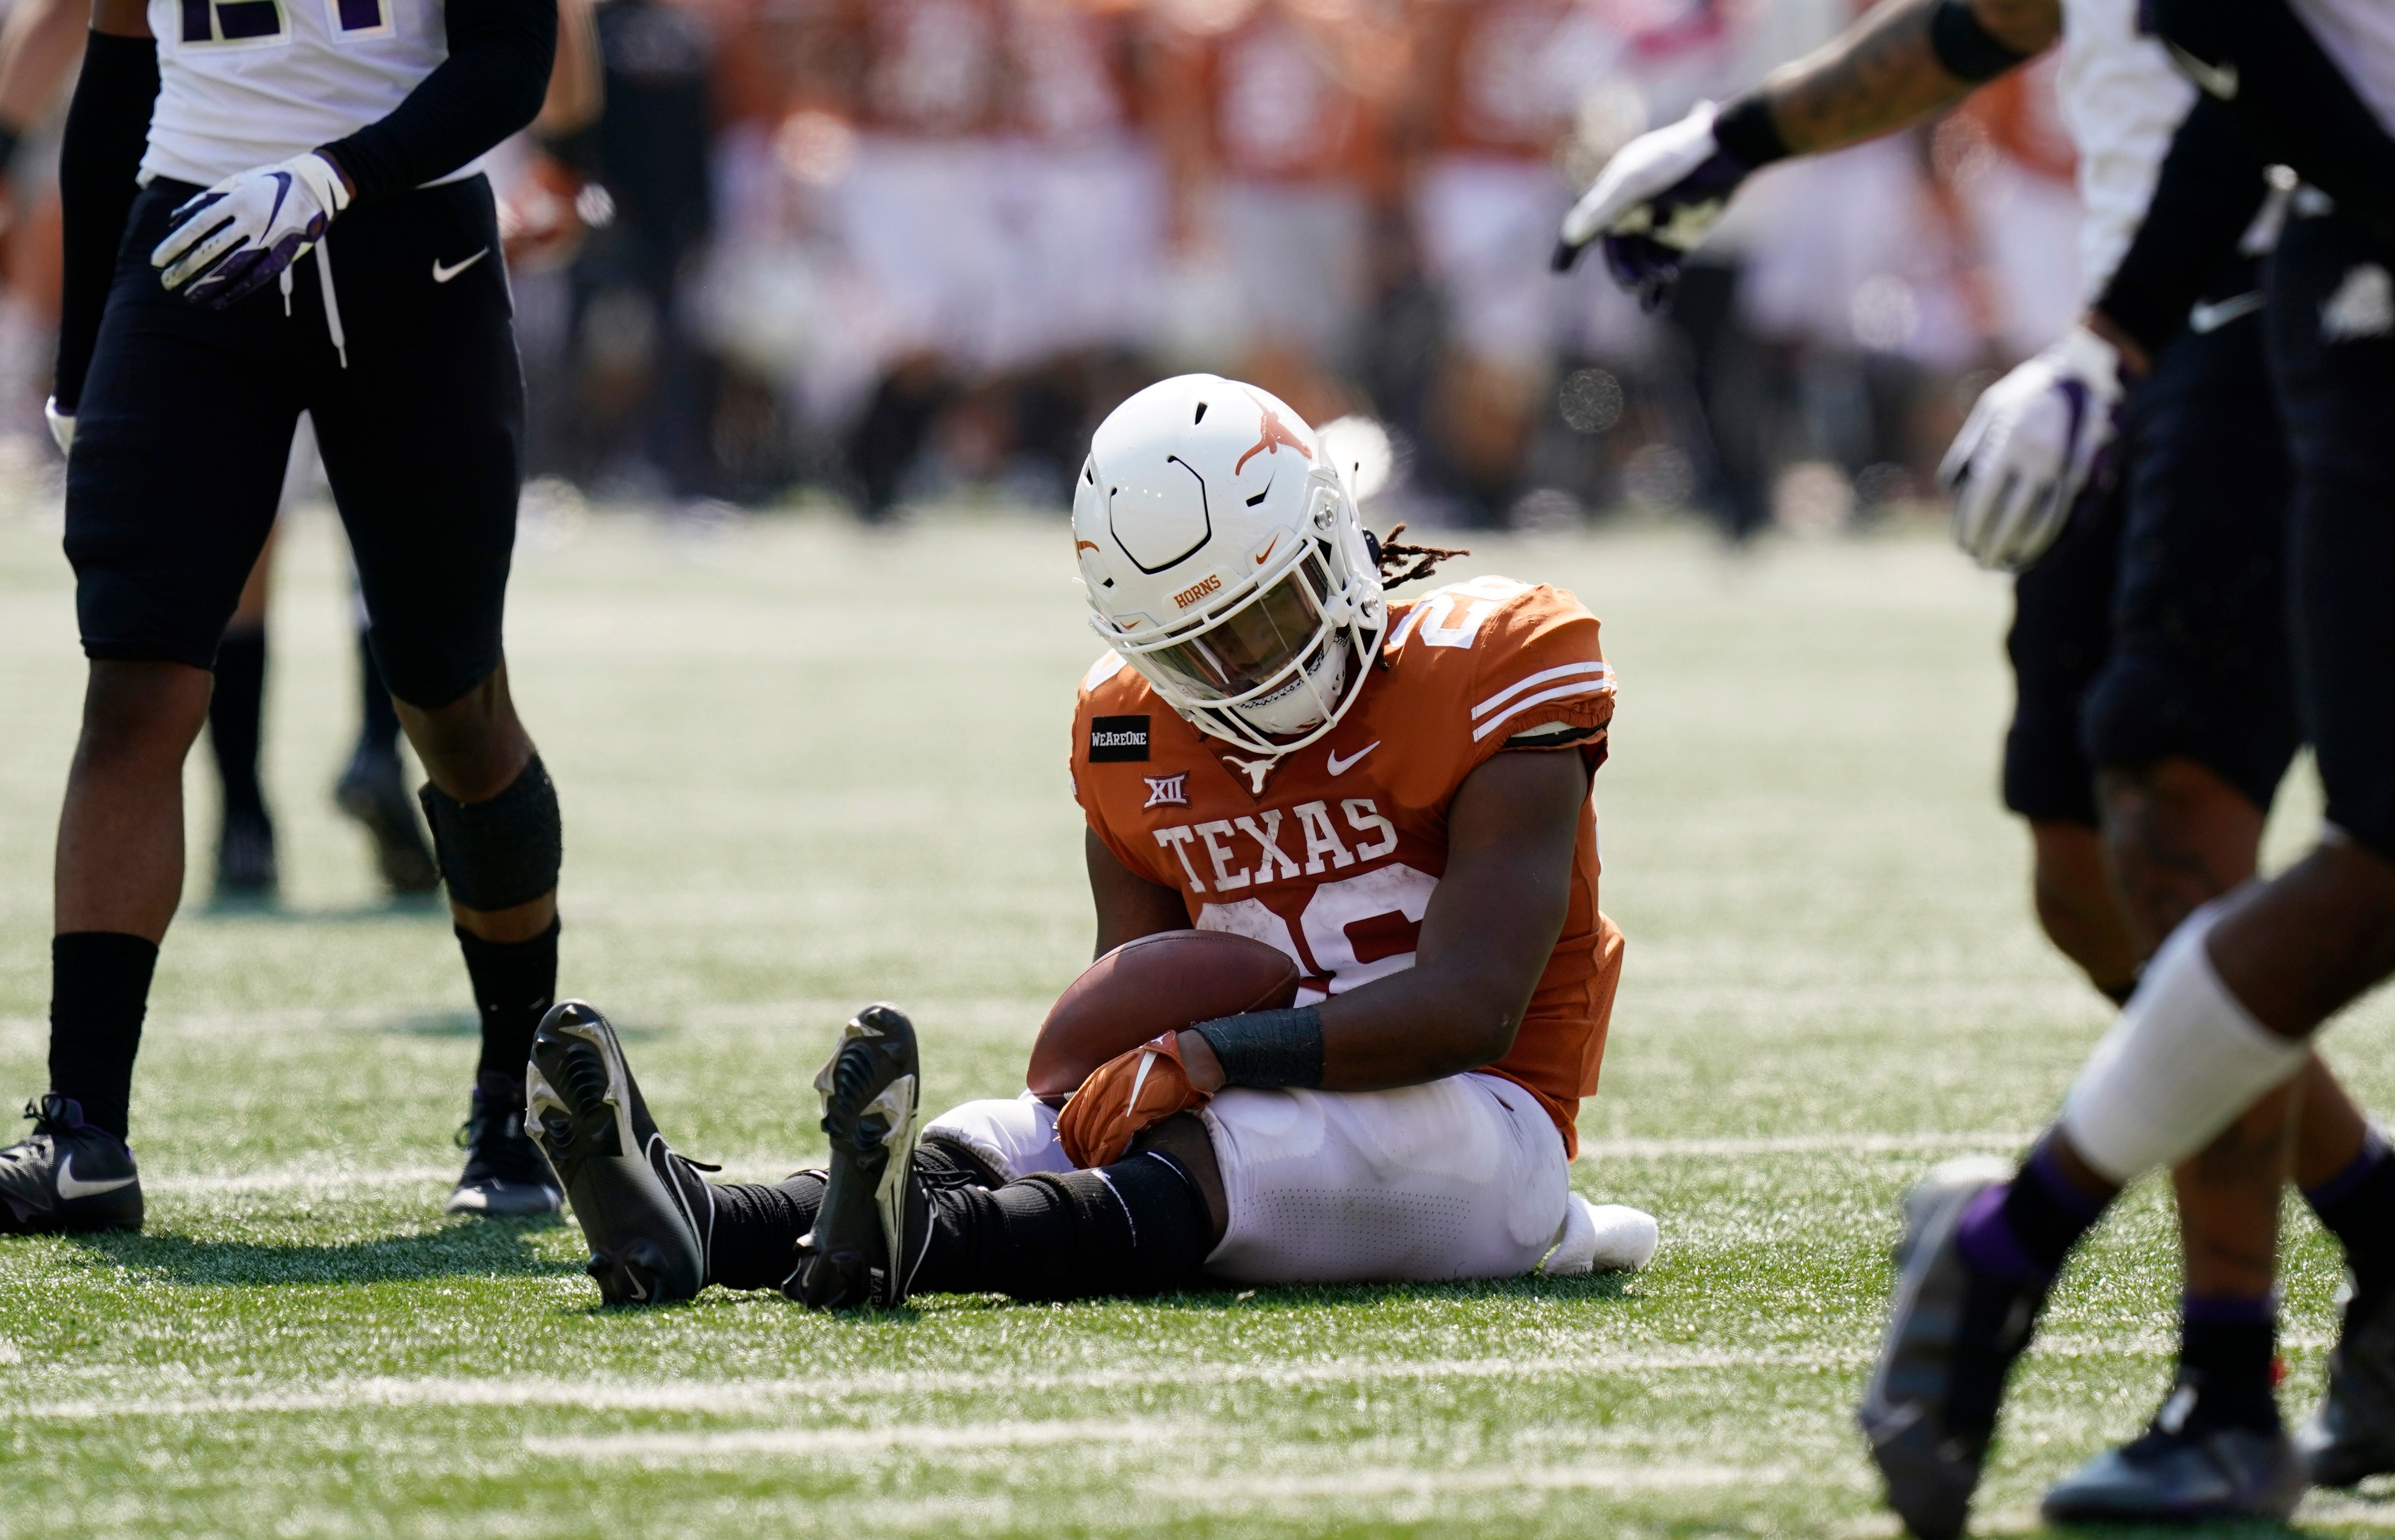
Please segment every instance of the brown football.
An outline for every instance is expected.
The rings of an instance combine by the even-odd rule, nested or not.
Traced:
[[[1300,982],[1297,963],[1288,954],[1262,941],[1226,932],[1188,929],[1161,932],[1133,940],[1099,957],[1064,992],[1043,1022],[1032,1049],[1025,1084],[1040,1099],[1056,1102],[1070,1095],[1099,1065],[1164,1033],[1228,1014],[1289,1007]]]

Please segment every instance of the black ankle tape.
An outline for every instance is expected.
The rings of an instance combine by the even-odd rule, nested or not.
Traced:
[[[556,888],[562,865],[562,823],[555,789],[537,754],[506,790],[485,801],[464,805],[428,783],[418,794],[433,836],[437,859],[451,899],[467,909],[484,912],[507,910],[537,899]]]

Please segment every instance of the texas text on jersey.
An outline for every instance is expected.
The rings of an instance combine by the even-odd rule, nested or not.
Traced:
[[[1193,925],[1263,940],[1298,959],[1306,1004],[1410,967],[1422,917],[1447,862],[1447,808],[1466,777],[1492,756],[1508,749],[1574,750],[1593,770],[1605,757],[1616,683],[1599,647],[1599,622],[1567,591],[1484,575],[1394,606],[1378,671],[1332,734],[1275,761],[1257,762],[1197,731],[1111,651],[1089,672],[1080,693],[1072,757],[1073,786],[1091,827],[1130,871],[1183,893]],[[1594,809],[1582,806],[1568,918],[1509,1053],[1487,1068],[1536,1096],[1573,1150],[1578,1100],[1594,1092],[1622,951],[1621,935],[1597,907],[1599,862]]]

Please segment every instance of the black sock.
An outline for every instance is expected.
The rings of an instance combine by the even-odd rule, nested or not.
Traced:
[[[361,726],[352,757],[395,757],[402,727],[372,649],[369,629],[362,625],[357,632],[361,686]]]
[[[122,933],[88,931],[57,935],[52,942],[53,983],[48,1063],[52,1091],[80,1102],[84,1119],[123,1139],[127,1133],[129,1089],[158,948],[144,938]]]
[[[813,1228],[826,1185],[824,1173],[805,1170],[775,1184],[714,1184],[715,1216],[709,1240],[708,1264],[709,1281],[730,1289],[778,1288],[794,1270],[796,1241]]]
[[[2304,1191],[2303,1196],[2320,1220],[2342,1244],[2358,1296],[2375,1296],[2395,1284],[2395,1155],[2375,1129],[2371,1129],[2355,1159],[2328,1181]]]
[[[2273,1299],[2215,1298],[2189,1296],[2182,1300],[2181,1381],[2193,1387],[2197,1397],[2190,1415],[2201,1419],[2199,1427],[2236,1426],[2276,1432],[2281,1423],[2273,1391],[2276,1314]]]
[[[821,1171],[802,1171],[774,1185],[713,1184],[716,1205],[709,1247],[709,1281],[732,1289],[778,1288],[792,1270],[797,1241],[814,1227],[827,1179]],[[933,1191],[970,1186],[992,1190],[1001,1184],[997,1174],[961,1144],[935,1133],[918,1145],[914,1172]]]
[[[560,925],[555,919],[542,934],[523,942],[503,943],[485,941],[458,927],[456,932],[464,955],[482,1025],[482,1047],[477,1074],[497,1073],[523,1079],[535,1031],[553,1002],[557,977]]]
[[[228,630],[219,641],[208,712],[208,736],[222,786],[224,810],[229,820],[243,817],[263,820],[265,809],[258,773],[263,691],[267,649],[265,629],[261,626]]]
[[[1058,1300],[1116,1295],[1151,1295],[1188,1285],[1211,1247],[1211,1221],[1203,1198],[1179,1165],[1151,1152],[1098,1170],[1035,1175],[993,1191],[969,1185],[933,1190],[934,1221],[931,1244],[912,1285],[917,1293],[1000,1292],[1024,1300]]]

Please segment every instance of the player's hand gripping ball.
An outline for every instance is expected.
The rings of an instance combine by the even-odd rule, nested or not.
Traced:
[[[1298,966],[1289,954],[1262,941],[1226,932],[1186,929],[1156,933],[1124,943],[1097,959],[1061,995],[1039,1032],[1030,1059],[1025,1084],[1035,1096],[1053,1105],[1074,1093],[1095,1071],[1141,1044],[1200,1021],[1252,1010],[1286,1007],[1293,1003],[1299,981]]]
[[[1056,1132],[1061,1145],[1078,1167],[1098,1168],[1120,1159],[1140,1132],[1171,1117],[1204,1105],[1212,1099],[1193,1086],[1178,1046],[1179,1028],[1166,1032],[1100,1067],[1072,1097],[1058,1118]]]
[[[347,207],[351,196],[339,170],[321,154],[311,152],[231,177],[179,206],[173,213],[174,226],[151,255],[165,288],[197,303],[222,309],[274,280],[320,239],[332,217]]]

